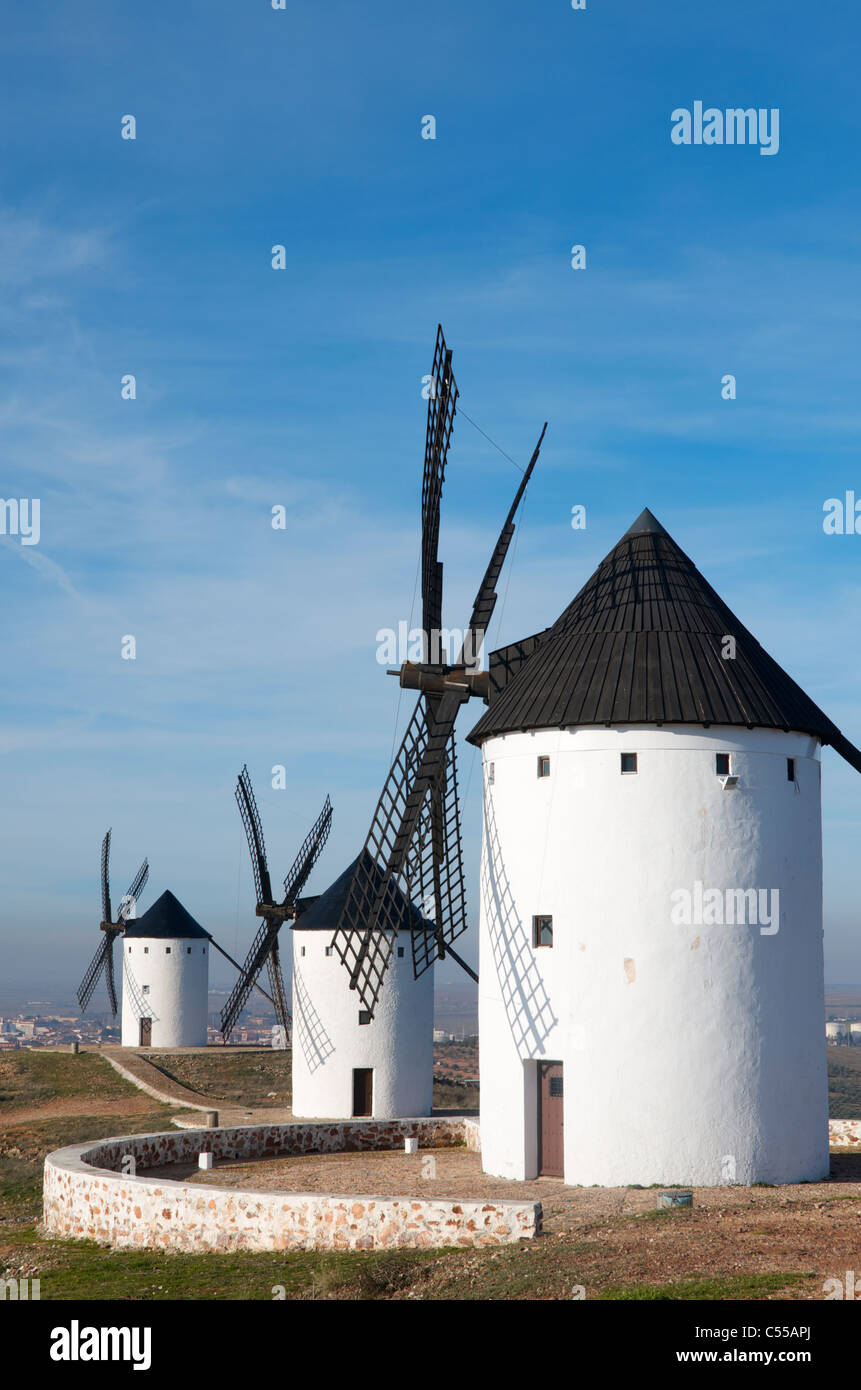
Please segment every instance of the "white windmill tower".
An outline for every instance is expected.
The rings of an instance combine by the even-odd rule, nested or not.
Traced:
[[[861,755],[745,629],[650,512],[644,511],[551,629],[491,655],[491,706],[468,737],[482,749],[485,793],[480,940],[481,1132],[484,1170],[514,1179],[552,1173],[573,1184],[792,1182],[821,1179],[829,1170],[823,967],[820,747],[828,742],[860,772]]]
[[[123,939],[122,1045],[128,1047],[205,1047],[207,1039],[208,979],[211,936],[198,924],[170,891],[166,891],[140,918],[126,918]]]
[[[411,944],[414,933],[427,938],[433,960],[435,927],[396,889],[396,941],[386,974],[386,981],[373,1012],[364,1007],[340,966],[332,941],[358,868],[355,860],[321,897],[311,902],[293,923],[293,1111],[297,1116],[339,1118],[366,1116],[382,1119],[430,1115],[432,1109],[434,972],[431,966],[415,979]],[[364,850],[367,879],[379,884],[383,877]]]
[[[292,1034],[293,1114],[308,1118],[340,1118],[369,1115],[380,1118],[429,1114],[432,1100],[432,1048],[433,972],[414,983],[411,958],[403,944],[396,950],[390,985],[375,1019],[359,1007],[330,944],[356,868],[355,861],[321,897],[300,896],[329,835],[333,811],[328,797],[284,882],[284,900],[274,903],[261,821],[247,766],[238,777],[236,796],[250,848],[257,898],[256,912],[263,919],[221,1017],[222,1034],[227,1041],[254,986],[266,965],[278,1028],[284,1040]],[[293,934],[292,1016],[287,1006],[279,950],[279,931],[285,920],[290,923]],[[434,930],[401,896],[403,941],[409,941],[412,929]]]
[[[209,945],[212,939],[168,890],[141,918],[136,917],[137,903],[150,875],[146,858],[121,901],[115,920],[112,913],[109,874],[111,829],[104,836],[101,853],[102,938],[78,990],[80,1008],[85,1011],[103,972],[113,1016],[118,1012],[113,953],[114,942],[121,937],[123,954],[122,1045],[127,1047],[150,1046],[160,1047],[205,1046],[207,1039]]]

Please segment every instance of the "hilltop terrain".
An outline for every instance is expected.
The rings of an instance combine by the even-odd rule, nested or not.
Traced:
[[[574,1286],[584,1286],[589,1299],[822,1299],[824,1281],[856,1266],[861,1212],[861,1153],[834,1154],[831,1182],[788,1188],[728,1188],[697,1191],[693,1212],[657,1213],[652,1192],[641,1189],[566,1189],[556,1201],[547,1184],[548,1232],[533,1242],[497,1250],[201,1255],[168,1255],[153,1251],[112,1251],[88,1242],[44,1241],[39,1235],[42,1157],[53,1148],[111,1134],[168,1128],[173,1111],[127,1083],[96,1053],[68,1054],[21,1050],[0,1055],[0,1275],[41,1279],[41,1299],[271,1299],[274,1285],[284,1285],[288,1298],[389,1299],[571,1298]],[[161,1055],[158,1063],[215,1105],[237,1102],[283,1107],[289,1096],[289,1054],[253,1051],[236,1059],[212,1052]],[[861,1058],[856,1066],[853,1049],[829,1049],[833,1107],[848,1107],[861,1117]],[[467,1076],[469,1056],[437,1054],[437,1070]],[[449,1103],[452,1088],[441,1088],[437,1103]],[[474,1105],[477,1091],[463,1090]]]

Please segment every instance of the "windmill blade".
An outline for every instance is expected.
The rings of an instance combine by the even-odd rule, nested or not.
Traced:
[[[280,912],[276,915],[265,916],[255,936],[238,979],[221,1014],[221,1030],[225,1038],[229,1036],[264,965],[268,968],[278,1023],[289,1028],[290,1019],[280,962],[277,939],[283,917]],[[260,820],[248,772],[245,766],[237,783],[236,796],[250,848],[259,904],[274,906]],[[327,796],[322,810],[302,845],[295,861],[284,882],[285,896],[283,907],[292,908],[328,838],[333,815],[331,801]]]
[[[247,766],[243,767],[238,779],[235,795],[246,834],[252,861],[252,865],[258,902],[264,904],[271,904],[273,900],[261,823]]]
[[[358,991],[365,1008],[373,1014],[398,931],[403,910],[397,889],[409,892],[405,867],[411,841],[420,821],[429,789],[436,784],[445,766],[446,751],[458,709],[468,697],[464,691],[449,691],[439,699],[435,713],[419,699],[380,797],[362,854],[359,858],[331,944],[350,973],[350,986]]]
[[[277,935],[281,922],[280,918],[264,918],[255,936],[238,979],[220,1015],[221,1031],[225,1039],[229,1036],[271,951],[277,940]]]
[[[281,966],[279,945],[276,938],[266,959],[268,974],[275,1008],[277,1023],[289,1031],[291,1024],[291,1015],[286,1000],[286,993]]]
[[[137,901],[145,886],[149,876],[148,860],[144,859],[127,892],[122,899],[118,916],[118,923],[124,923],[132,915],[132,911],[136,911]]]
[[[111,833],[110,827],[105,835],[102,845],[101,854],[101,886],[102,922],[112,922],[109,877],[109,864]]]
[[[452,732],[449,741],[446,766],[438,784],[426,799],[418,829],[412,841],[406,867],[408,898],[420,906],[423,917],[433,922],[434,930],[429,929],[428,922],[413,921],[411,928],[414,976],[417,980],[436,959],[445,957],[447,946],[467,929],[466,902],[456,766],[455,740]]]
[[[514,517],[536,464],[547,426],[545,421],[537,444],[516,493],[476,598],[461,653],[456,666],[477,664],[479,652],[497,600],[496,586],[515,530]]]
[[[115,928],[105,932],[82,980],[77,993],[78,1000],[82,1011],[86,1010],[102,971],[106,969],[108,960],[113,961],[113,940],[119,933],[119,929]],[[115,992],[111,1000],[113,1013],[117,1012]]]
[[[112,1015],[116,1016],[118,1009],[118,1004],[115,984],[114,963],[114,941],[117,933],[107,933],[105,963],[106,984]]]
[[[410,895],[409,875],[406,870],[411,843],[424,815],[429,816],[430,842],[446,842],[448,825],[456,826],[455,839],[459,839],[459,816],[446,819],[440,809],[423,811],[431,787],[446,804],[445,767],[458,709],[469,697],[468,689],[449,688],[444,694],[418,701],[382,793],[332,941],[366,1009],[373,1013],[397,937],[399,906],[395,885]],[[535,467],[546,430],[546,422],[502,529],[476,599],[458,665],[474,665],[496,602],[496,585],[515,529],[513,519]],[[452,862],[453,905],[450,924],[441,884],[433,888],[438,930],[460,932],[459,877]],[[423,953],[419,947],[418,964],[427,969]],[[444,939],[436,939],[437,952]],[[412,859],[410,874],[417,870]]]
[[[316,861],[322,851],[330,832],[333,813],[331,802],[328,794],[321,812],[302,845],[295,861],[284,881],[285,906],[292,907],[298,899]]]
[[[447,456],[451,438],[458,394],[451,366],[452,352],[446,348],[442,327],[438,324],[428,404],[425,457],[422,491],[422,550],[421,557],[422,627],[428,641],[431,633],[440,630],[442,609],[442,566],[437,560],[440,519],[440,507]],[[431,659],[426,651],[425,660]]]

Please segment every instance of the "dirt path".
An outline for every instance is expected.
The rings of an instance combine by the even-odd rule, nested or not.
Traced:
[[[217,1107],[217,1103],[177,1082],[154,1066],[143,1056],[131,1049],[110,1045],[97,1048],[99,1054],[124,1077],[153,1097],[170,1104],[180,1105],[187,1109],[209,1110]]]
[[[288,1123],[294,1118],[290,1107],[258,1108],[225,1103],[192,1090],[168,1076],[135,1050],[109,1045],[97,1049],[100,1055],[122,1075],[148,1095],[188,1113],[171,1117],[174,1123],[182,1127],[196,1127],[203,1123],[204,1112],[217,1111],[220,1126]]]

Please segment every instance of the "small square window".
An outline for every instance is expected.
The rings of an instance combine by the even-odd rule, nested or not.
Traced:
[[[537,776],[541,778],[550,776],[550,756],[540,755],[537,760]]]
[[[718,776],[730,775],[730,759],[729,754],[723,753],[719,753],[715,755],[715,769]]]
[[[793,782],[796,780],[795,769],[795,758],[787,758],[787,779]]]
[[[492,761],[488,766],[488,783],[493,784],[495,780],[495,765]]]
[[[329,946],[325,948],[325,955],[328,957],[332,956],[333,952],[333,947]]]
[[[190,948],[186,948],[187,950],[187,954],[191,954],[192,952],[192,948],[188,947]]]
[[[170,947],[166,947],[165,949],[165,953],[167,954],[171,954],[172,950],[172,948]]]
[[[128,948],[128,952],[130,953],[132,952],[132,948],[130,945]]]
[[[142,986],[142,993],[147,996],[150,992],[150,986],[151,985],[147,984]]]
[[[305,955],[305,951],[306,949],[304,945],[300,948],[300,953],[303,958]]]
[[[359,1010],[359,1025],[370,1025],[372,1017],[370,1011],[364,1010]]]
[[[533,920],[533,947],[553,947],[553,929],[552,916],[535,916]]]
[[[398,958],[404,958],[404,947],[398,947],[397,952]]]
[[[637,763],[637,753],[621,753],[621,773],[626,774],[636,774],[638,770]]]
[[[144,954],[148,954],[149,952],[149,947],[145,946],[144,949]]]

